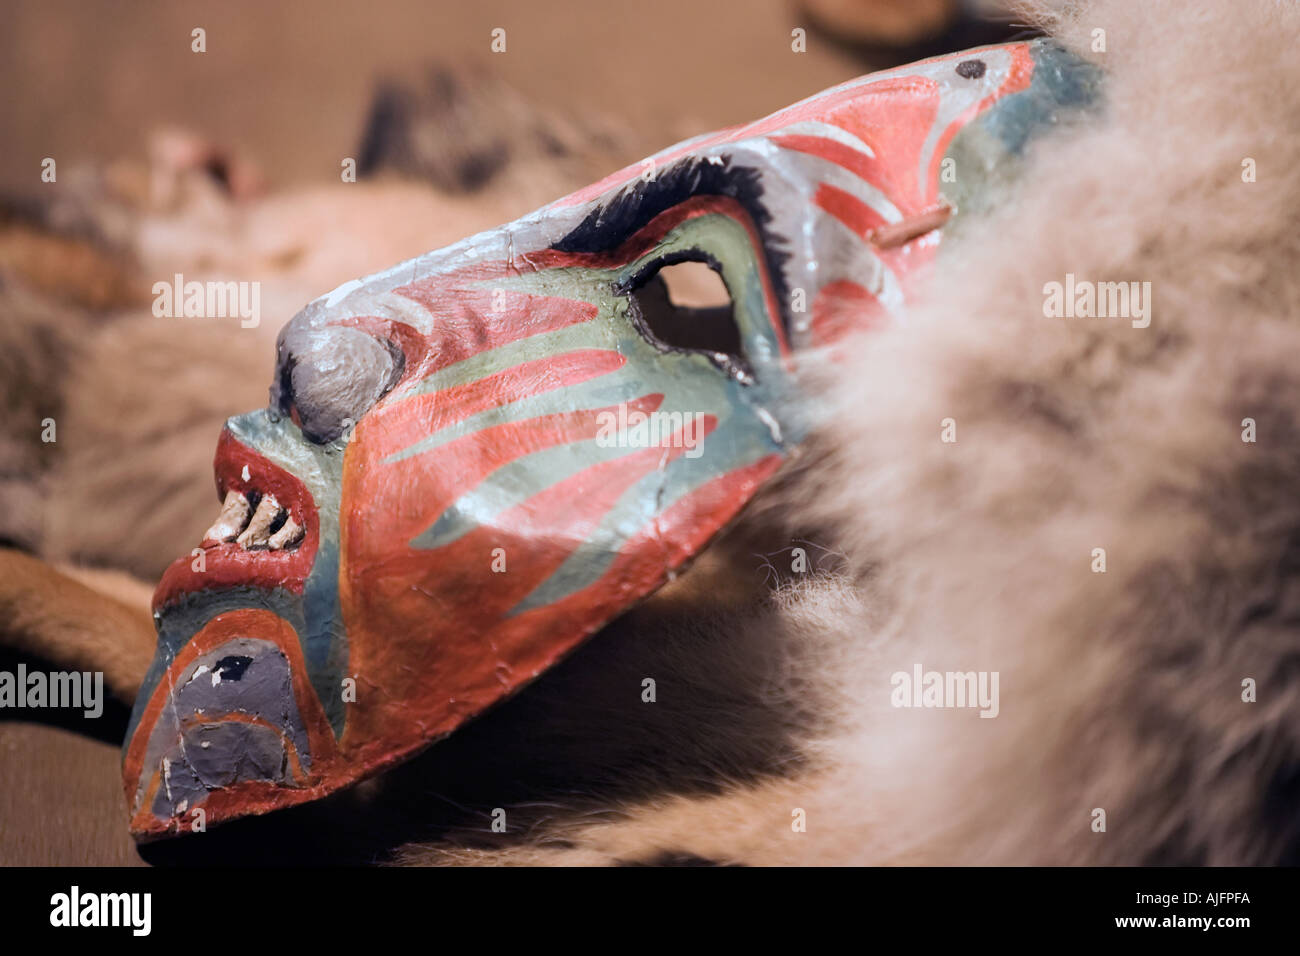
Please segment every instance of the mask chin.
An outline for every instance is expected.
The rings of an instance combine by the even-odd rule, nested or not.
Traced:
[[[206,828],[207,822],[219,822],[236,805],[241,813],[257,813],[314,798],[322,781],[337,771],[339,764],[333,735],[308,681],[295,630],[287,621],[266,610],[239,608],[216,614],[175,652],[150,694],[138,701],[135,727],[124,756],[124,782],[132,816],[132,831],[142,839]]]

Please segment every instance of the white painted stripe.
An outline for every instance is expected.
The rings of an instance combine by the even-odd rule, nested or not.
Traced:
[[[852,133],[837,125],[822,121],[810,120],[795,123],[789,126],[773,132],[768,136],[797,135],[808,135],[832,140],[873,158],[875,157],[874,151],[868,144]]]

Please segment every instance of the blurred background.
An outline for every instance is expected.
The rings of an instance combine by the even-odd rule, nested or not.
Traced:
[[[458,69],[478,65],[540,106],[612,117],[655,148],[674,138],[752,119],[865,71],[1005,36],[1006,22],[979,22],[1000,12],[996,3],[941,0],[634,0],[482,0],[443,4],[424,0],[252,0],[97,3],[74,0],[5,0],[0,41],[0,123],[6,147],[0,154],[0,189],[12,195],[38,192],[40,160],[50,155],[72,163],[142,153],[150,134],[161,125],[194,128],[221,145],[248,155],[274,186],[315,178],[337,180],[339,159],[356,148],[379,80],[415,75],[433,62]],[[806,53],[792,54],[791,30],[808,30]],[[506,29],[506,52],[490,52],[492,29]],[[191,52],[191,30],[206,30],[206,53]]]

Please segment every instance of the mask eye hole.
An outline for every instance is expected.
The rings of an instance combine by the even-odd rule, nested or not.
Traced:
[[[744,355],[740,329],[735,318],[733,301],[717,263],[702,253],[688,253],[682,256],[666,258],[647,267],[627,282],[621,293],[628,296],[632,304],[631,317],[641,335],[662,351],[705,353],[726,371],[744,380],[749,379],[749,367]]]

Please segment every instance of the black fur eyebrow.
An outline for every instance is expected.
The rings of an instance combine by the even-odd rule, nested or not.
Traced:
[[[787,240],[772,228],[772,217],[763,201],[764,190],[761,171],[754,167],[732,164],[730,156],[721,156],[721,163],[700,156],[670,164],[649,181],[638,179],[590,212],[579,224],[551,247],[560,252],[596,254],[616,248],[660,214],[691,198],[711,195],[732,198],[745,209],[759,232],[767,268],[781,314],[780,321],[788,334],[789,321],[784,308],[788,301],[784,265],[790,257]]]

